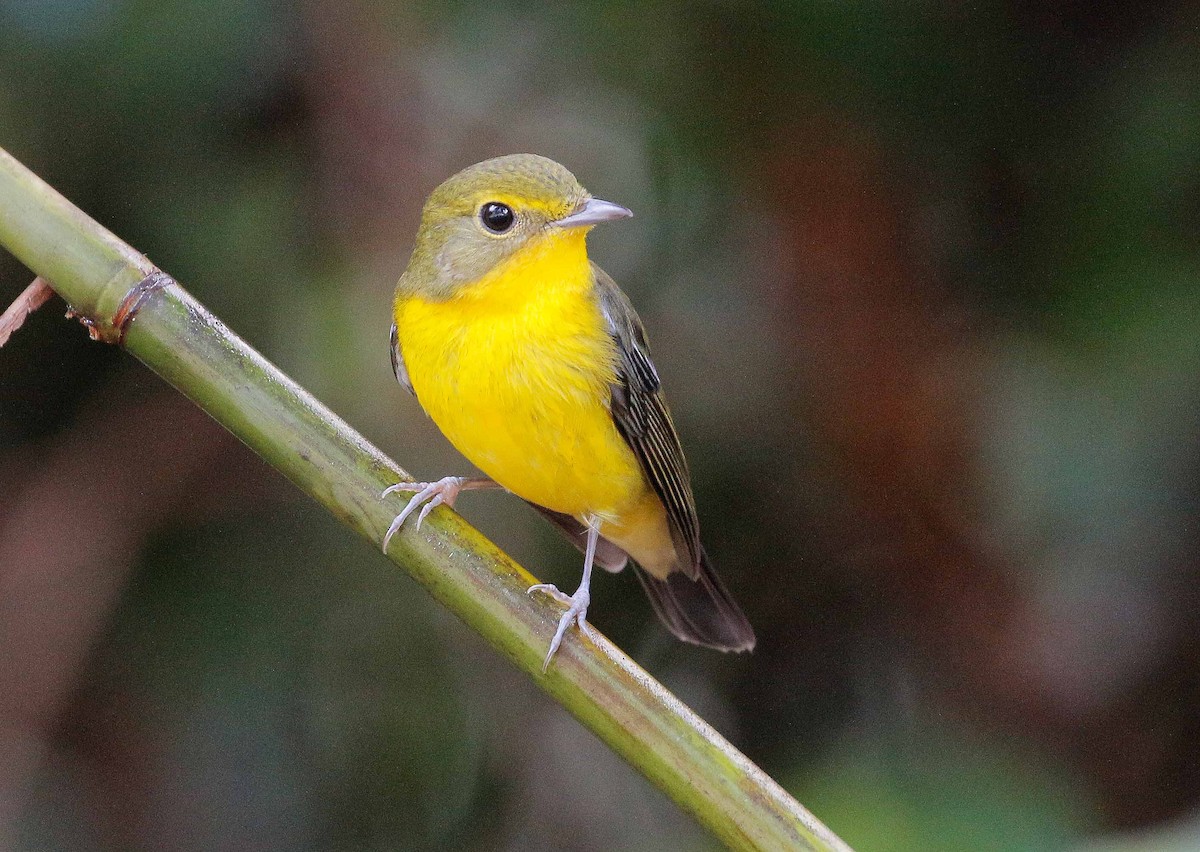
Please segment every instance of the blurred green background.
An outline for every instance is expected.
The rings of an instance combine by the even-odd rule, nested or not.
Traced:
[[[391,377],[387,351],[390,290],[405,265],[423,197],[451,172],[490,155],[529,150],[563,161],[595,195],[633,207],[637,218],[595,232],[592,255],[628,290],[647,324],[693,471],[707,547],[760,635],[755,653],[732,658],[675,642],[662,630],[630,575],[597,578],[591,619],[862,852],[877,850],[1200,850],[1200,504],[1200,13],[1193,2],[830,3],[624,2],[567,4],[262,2],[258,0],[0,0],[0,144],[178,279],[236,330],[420,478],[467,470]],[[714,845],[695,825],[403,576],[127,355],[90,341],[53,300],[0,353],[0,848],[23,850],[696,850]],[[468,494],[459,508],[540,577],[573,587],[580,557],[518,500]],[[0,303],[16,297],[31,274],[0,253]]]

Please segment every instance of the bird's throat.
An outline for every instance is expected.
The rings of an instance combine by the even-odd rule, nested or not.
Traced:
[[[479,308],[502,309],[518,309],[531,301],[575,295],[592,288],[592,276],[586,250],[586,229],[580,228],[561,231],[553,230],[537,237],[472,284],[462,287],[457,297],[465,305],[475,303]]]

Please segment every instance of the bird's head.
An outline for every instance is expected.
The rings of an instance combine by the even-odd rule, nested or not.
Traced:
[[[632,216],[628,209],[592,197],[565,167],[545,157],[529,154],[515,154],[484,161],[458,172],[435,189],[424,206],[413,254],[399,287],[400,293],[445,300],[483,277],[500,264],[537,241],[558,238],[575,229],[585,230],[600,222]]]

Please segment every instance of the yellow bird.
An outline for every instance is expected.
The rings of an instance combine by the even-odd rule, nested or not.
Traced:
[[[566,168],[542,156],[519,154],[492,159],[464,169],[438,186],[425,204],[413,254],[396,290],[390,351],[396,376],[458,450],[488,478],[445,477],[436,482],[400,483],[383,492],[416,491],[386,533],[383,548],[418,506],[417,527],[436,505],[452,506],[461,490],[501,487],[526,500],[553,522],[585,553],[582,583],[569,598],[547,583],[528,590],[548,592],[567,606],[546,656],[545,670],[572,622],[584,627],[593,562],[615,573],[631,559],[659,618],[679,639],[724,650],[748,651],[756,642],[750,625],[713,570],[702,546],[688,469],[650,356],[642,323],[620,288],[587,257],[586,236],[594,224],[632,216],[628,209],[592,197]]]

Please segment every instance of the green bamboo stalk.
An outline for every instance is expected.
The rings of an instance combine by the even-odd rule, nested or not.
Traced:
[[[846,851],[850,848],[746,757],[592,627],[584,637],[573,631],[544,675],[541,660],[561,612],[557,605],[544,596],[529,597],[525,592],[536,579],[450,510],[438,509],[417,533],[410,524],[395,537],[388,556],[611,747],[728,845],[737,849]],[[167,286],[144,292],[136,317],[124,325],[123,346],[375,546],[393,518],[395,504],[378,499],[381,490],[407,474],[244,342],[173,281],[163,278]],[[83,213],[0,148],[0,243],[59,292],[107,340],[119,339],[112,318],[131,304],[130,291],[157,270],[148,260]]]

